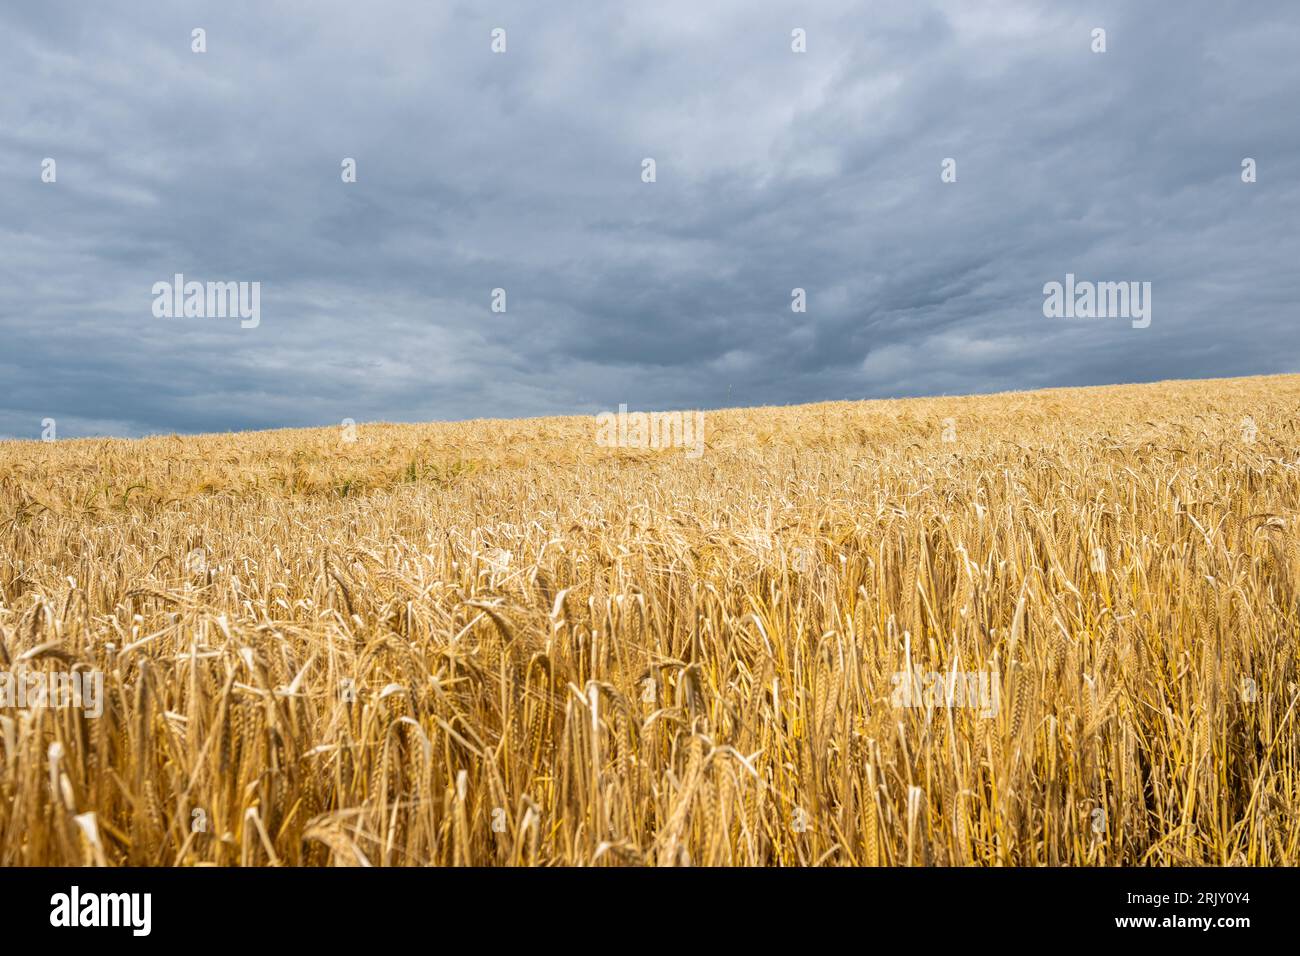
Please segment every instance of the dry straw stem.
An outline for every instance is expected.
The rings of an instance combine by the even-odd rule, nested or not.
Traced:
[[[597,447],[591,418],[360,426],[352,443],[337,429],[147,439],[0,443],[0,665],[7,671],[98,669],[105,676],[102,718],[71,709],[0,709],[0,865],[1048,865],[1297,864],[1300,748],[1296,724],[1300,377],[1274,377],[952,398],[709,412],[704,456]],[[1000,693],[995,716],[971,707],[894,707],[892,675],[995,669]]]

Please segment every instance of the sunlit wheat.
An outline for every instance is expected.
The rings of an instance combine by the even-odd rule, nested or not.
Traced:
[[[71,709],[0,709],[0,864],[447,865],[766,865],[1297,864],[1300,739],[1296,723],[1300,558],[1300,377],[1269,378],[708,413],[704,455],[597,447],[590,417],[429,425],[357,425],[351,442],[332,429],[176,438],[0,443],[0,669],[101,669],[107,695],[102,718]],[[995,716],[964,706],[895,707],[894,676],[904,672],[992,672],[999,685]]]

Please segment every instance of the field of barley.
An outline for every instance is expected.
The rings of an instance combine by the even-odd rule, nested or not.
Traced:
[[[320,429],[136,440],[0,441],[0,671],[102,672],[106,698],[99,718],[74,707],[0,708],[0,865],[1011,865],[1297,864],[1300,860],[1300,677],[1300,376],[708,412],[703,455],[597,446],[592,417]],[[996,674],[996,710],[943,700],[898,707],[897,674]]]

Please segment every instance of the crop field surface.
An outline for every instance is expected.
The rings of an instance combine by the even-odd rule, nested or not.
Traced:
[[[706,412],[703,454],[600,445],[592,416],[418,425],[380,424],[220,435],[0,443],[0,665],[10,697],[19,681],[98,676],[96,706],[0,706],[0,865],[777,866],[1295,865],[1300,862],[1300,670],[1300,376],[1271,377]]]

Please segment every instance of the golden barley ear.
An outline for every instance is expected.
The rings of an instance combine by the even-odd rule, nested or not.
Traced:
[[[1013,696],[1013,704],[1009,729],[1010,740],[1014,743],[1018,741],[1027,717],[1031,692],[1029,671],[1021,665],[1014,665],[1012,669],[1014,687]]]

